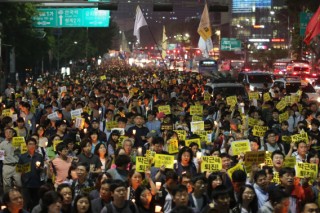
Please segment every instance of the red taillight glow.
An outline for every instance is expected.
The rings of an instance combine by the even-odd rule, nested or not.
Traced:
[[[293,75],[297,75],[297,73],[295,72],[293,72]]]

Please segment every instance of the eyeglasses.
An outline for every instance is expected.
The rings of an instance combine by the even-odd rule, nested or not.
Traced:
[[[146,198],[147,197],[151,197],[153,195],[150,193],[144,193],[146,194],[141,194],[141,197]]]

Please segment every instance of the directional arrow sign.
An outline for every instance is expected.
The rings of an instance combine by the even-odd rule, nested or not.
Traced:
[[[51,9],[43,8],[38,8],[38,16],[33,17],[34,22],[33,25],[35,27],[59,28],[64,27],[108,27],[110,20],[110,11],[106,10],[99,10],[96,8],[49,8]]]

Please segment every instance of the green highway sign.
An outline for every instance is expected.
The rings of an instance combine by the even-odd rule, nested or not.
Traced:
[[[237,38],[222,38],[221,41],[221,49],[219,50],[224,51],[240,51],[241,49],[241,41],[236,39]]]
[[[38,8],[38,16],[33,17],[33,27],[50,28],[75,27],[108,27],[110,20],[110,11],[106,10],[99,10],[96,8],[52,8],[48,9],[44,8]]]
[[[310,13],[300,12],[300,36],[305,36],[305,33],[307,25],[312,17],[313,15],[313,13]]]

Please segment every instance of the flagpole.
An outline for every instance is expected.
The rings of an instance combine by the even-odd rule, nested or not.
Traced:
[[[153,34],[148,24],[147,26],[149,30],[153,40],[156,46],[158,51],[160,54],[162,61],[164,64],[166,70],[168,70],[167,66],[164,59],[162,55],[162,53],[159,48],[158,43],[157,43]]]

